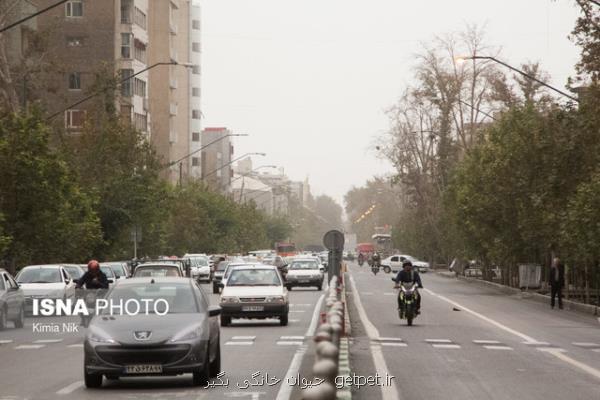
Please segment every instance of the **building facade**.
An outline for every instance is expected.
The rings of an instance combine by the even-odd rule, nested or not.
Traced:
[[[202,130],[201,139],[201,145],[203,149],[201,153],[201,179],[210,189],[223,193],[228,193],[230,190],[233,172],[232,160],[234,149],[231,139],[231,131],[224,127],[208,127]]]

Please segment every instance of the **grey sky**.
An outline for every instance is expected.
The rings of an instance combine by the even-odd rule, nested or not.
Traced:
[[[254,163],[283,165],[290,178],[300,180],[309,175],[314,194],[327,193],[341,202],[346,191],[353,186],[360,186],[373,175],[391,171],[390,165],[377,159],[370,149],[375,136],[387,129],[388,123],[383,111],[394,103],[411,78],[415,62],[413,55],[420,50],[420,43],[429,41],[436,35],[463,30],[467,23],[485,24],[487,44],[502,47],[501,58],[514,65],[527,61],[540,61],[551,76],[551,82],[562,88],[571,73],[579,51],[567,38],[579,12],[572,0],[457,0],[433,1],[369,0],[202,0],[201,4],[203,17],[203,90],[204,126],[227,126],[236,132],[252,135],[236,139],[236,153],[267,152],[268,156]]]

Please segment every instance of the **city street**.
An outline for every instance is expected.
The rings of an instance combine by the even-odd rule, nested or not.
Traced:
[[[411,328],[399,320],[396,311],[396,292],[393,288],[392,274],[373,275],[368,267],[359,267],[354,263],[350,268],[348,289],[353,289],[349,297],[353,334],[351,353],[352,372],[361,375],[371,375],[376,371],[395,375],[395,385],[381,388],[368,387],[353,391],[353,399],[522,399],[591,399],[600,397],[600,325],[595,317],[568,311],[551,310],[549,305],[539,303],[504,294],[479,284],[443,277],[434,273],[421,274],[424,286],[422,312]]]
[[[80,333],[49,334],[32,332],[33,318],[28,318],[24,329],[10,329],[0,332],[0,358],[2,366],[0,399],[101,399],[109,395],[115,399],[173,399],[177,398],[194,399],[238,398],[257,399],[288,399],[292,387],[285,382],[288,371],[292,376],[299,366],[308,341],[316,325],[315,307],[323,293],[310,289],[296,289],[289,293],[290,303],[289,325],[285,327],[279,326],[279,320],[234,320],[232,327],[221,328],[222,371],[229,380],[229,386],[209,389],[192,386],[191,375],[151,378],[128,378],[113,382],[105,380],[102,388],[93,390],[85,389],[83,379],[83,352],[82,345],[85,329],[80,327]],[[276,385],[244,388],[244,379],[252,381],[252,374],[256,372],[283,380]],[[74,319],[36,318],[34,322],[68,322]],[[218,295],[210,294],[212,304],[218,304]],[[207,293],[211,293],[209,285],[203,285]]]

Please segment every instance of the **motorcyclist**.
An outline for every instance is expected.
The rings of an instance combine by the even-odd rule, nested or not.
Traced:
[[[100,270],[100,263],[96,260],[91,260],[88,264],[88,269],[86,273],[78,280],[76,287],[77,289],[81,289],[85,285],[85,289],[108,289],[109,284],[107,276]]]
[[[358,264],[361,265],[363,264],[365,260],[364,258],[365,258],[363,253],[361,252],[359,252],[358,259]]]
[[[381,265],[381,257],[379,253],[378,252],[374,252],[372,256],[372,265],[378,267],[382,266]]]
[[[418,288],[423,288],[419,273],[413,270],[412,264],[409,260],[405,260],[402,265],[402,269],[393,280],[396,282],[394,288],[399,288],[401,283],[416,283]],[[415,289],[416,298],[415,296],[416,314],[419,315],[420,313],[421,301],[421,297],[419,292]],[[400,300],[398,297],[398,309],[402,308],[401,307]]]

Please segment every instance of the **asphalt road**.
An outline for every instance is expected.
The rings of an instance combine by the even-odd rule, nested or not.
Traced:
[[[112,399],[226,399],[230,398],[258,400],[267,399],[287,399],[295,381],[287,382],[288,374],[294,375],[302,360],[305,349],[316,324],[315,308],[323,292],[308,289],[295,289],[289,294],[290,304],[289,326],[281,327],[278,320],[251,321],[235,320],[232,326],[221,329],[222,369],[229,380],[228,387],[200,388],[191,386],[191,375],[151,378],[146,377],[121,379],[115,382],[105,381],[101,389],[85,389],[83,382],[83,352],[82,345],[85,329],[80,327],[78,332],[54,334],[33,332],[33,322],[77,322],[79,319],[59,318],[27,318],[25,329],[8,329],[0,332],[0,400],[37,399],[104,399],[108,395]],[[275,385],[246,386],[244,380],[252,381],[252,374],[257,372],[262,376],[268,373],[269,377],[280,378],[281,382]],[[212,304],[218,304],[218,295],[210,294]],[[210,285],[203,285],[208,293],[212,293]]]
[[[434,273],[421,274],[425,290],[421,291],[423,297],[422,312],[411,328],[397,318],[396,295],[390,275],[381,273],[374,277],[369,268],[350,265],[348,289],[354,288],[349,297],[353,334],[351,349],[352,372],[362,375],[372,375],[377,371],[395,376],[392,385],[353,388],[353,398],[358,400],[385,399],[445,399],[475,400],[490,399],[580,399],[585,400],[600,399],[600,324],[596,317],[560,310],[553,310],[547,305],[504,294],[478,284],[442,277]]]

